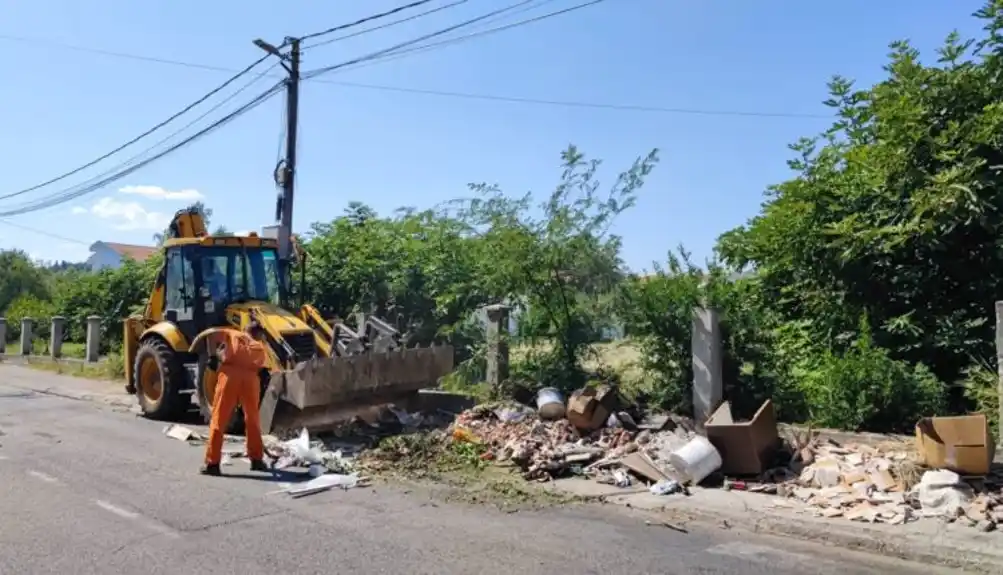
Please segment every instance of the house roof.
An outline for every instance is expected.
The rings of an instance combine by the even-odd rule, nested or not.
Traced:
[[[103,246],[115,252],[123,257],[128,257],[138,262],[144,261],[157,252],[158,248],[154,247],[125,244],[99,241],[91,246],[91,251],[96,251],[97,246]]]

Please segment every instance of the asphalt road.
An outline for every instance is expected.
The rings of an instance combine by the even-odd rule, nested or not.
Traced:
[[[149,574],[328,574],[336,572],[410,574],[537,574],[572,573],[781,575],[881,573],[885,575],[953,572],[788,540],[757,537],[734,530],[679,531],[648,525],[624,511],[608,507],[553,508],[532,512],[504,513],[488,508],[438,501],[425,494],[383,486],[328,492],[296,499],[273,493],[278,488],[267,474],[252,474],[241,464],[223,468],[231,477],[214,478],[197,475],[202,449],[162,436],[162,424],[143,420],[123,409],[23,390],[0,372],[0,573],[77,575],[145,572]]]

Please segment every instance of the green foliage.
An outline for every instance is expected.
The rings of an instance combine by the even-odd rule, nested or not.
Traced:
[[[914,363],[927,362],[943,381],[955,381],[966,367],[971,353],[991,353],[991,327],[987,321],[1003,275],[1003,254],[998,247],[1003,227],[1003,169],[999,150],[1003,145],[1003,38],[997,31],[1003,21],[1001,3],[990,1],[978,14],[990,34],[980,41],[963,40],[955,33],[949,35],[934,64],[923,65],[916,50],[904,41],[892,43],[887,79],[866,90],[854,89],[850,81],[836,76],[829,85],[831,97],[827,102],[839,118],[827,132],[791,146],[798,156],[789,163],[798,176],[771,189],[761,215],[721,238],[720,251],[726,261],[738,267],[753,265],[764,289],[785,321],[807,321],[813,339],[835,349],[845,348],[856,331],[856,319],[866,314],[876,345],[888,349],[892,357]]]
[[[658,161],[657,149],[639,158],[603,192],[597,177],[601,161],[588,159],[576,147],[570,146],[562,155],[563,172],[557,186],[534,211],[530,193],[516,199],[505,195],[498,187],[485,184],[470,185],[479,196],[463,203],[460,212],[462,219],[480,239],[477,267],[481,283],[514,304],[523,312],[520,335],[531,340],[543,339],[555,345],[542,349],[532,348],[523,366],[513,366],[513,371],[531,379],[539,386],[552,386],[567,390],[581,387],[588,375],[582,366],[583,356],[590,352],[589,345],[598,340],[603,327],[608,327],[612,308],[611,294],[625,274],[619,255],[622,240],[608,231],[617,216],[634,205],[637,192]]]
[[[975,407],[975,411],[986,414],[991,426],[993,437],[999,437],[999,375],[995,366],[984,360],[977,360],[966,370],[964,378],[961,383],[966,398],[970,400]]]
[[[945,388],[923,364],[911,365],[891,358],[885,350],[875,347],[865,329],[863,336],[841,355],[826,352],[802,378],[801,385],[814,421],[823,427],[884,432],[909,432],[921,417],[944,414],[945,408]]]
[[[0,250],[0,302],[0,315],[4,315],[11,303],[19,297],[29,295],[44,300],[48,295],[48,288],[46,284],[44,271],[33,264],[26,253],[18,250]]]
[[[40,299],[30,293],[17,297],[7,307],[5,314],[8,324],[9,339],[14,340],[20,337],[22,319],[31,318],[33,339],[37,338],[47,342],[51,331],[51,318],[54,314],[55,308],[50,301]]]

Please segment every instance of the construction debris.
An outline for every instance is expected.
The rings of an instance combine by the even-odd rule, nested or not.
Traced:
[[[772,441],[772,405],[766,401],[749,424],[733,421],[726,409],[718,409],[719,420],[704,438],[688,419],[672,415],[649,416],[619,410],[615,396],[608,388],[572,393],[562,418],[559,393],[542,394],[536,408],[507,401],[476,406],[452,418],[446,413],[424,414],[408,413],[389,407],[322,440],[312,437],[304,430],[289,438],[265,437],[266,450],[278,471],[299,468],[307,481],[286,485],[279,491],[295,498],[336,488],[349,489],[365,482],[362,471],[403,471],[414,478],[442,459],[459,466],[497,463],[512,466],[528,481],[549,481],[564,476],[590,477],[598,482],[623,488],[645,486],[652,495],[672,497],[690,493],[687,487],[697,484],[720,484],[724,489],[769,494],[776,504],[827,518],[897,525],[929,517],[959,523],[988,532],[1003,524],[1003,470],[990,468],[989,472],[974,477],[926,465],[932,456],[918,452],[931,443],[925,434],[917,441],[838,443],[809,428]],[[173,425],[163,429],[167,437],[202,445],[207,437],[188,427]],[[372,437],[366,445],[344,441],[348,435]],[[224,459],[247,457],[241,452],[227,452]],[[762,472],[737,474],[735,467]],[[736,452],[744,444],[751,452],[744,455]]]

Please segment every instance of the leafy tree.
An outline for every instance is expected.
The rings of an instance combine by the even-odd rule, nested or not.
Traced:
[[[4,314],[10,304],[17,298],[21,296],[32,296],[39,299],[45,299],[49,296],[45,273],[34,265],[26,253],[19,250],[0,251],[0,304],[0,315]]]
[[[855,89],[850,81],[837,76],[829,83],[831,97],[827,102],[838,118],[828,131],[792,145],[797,157],[789,163],[797,177],[770,189],[761,214],[722,237],[718,248],[725,261],[736,267],[753,267],[766,299],[785,321],[798,323],[821,348],[850,353],[857,346],[860,321],[865,321],[875,346],[889,350],[890,358],[929,365],[940,381],[955,382],[971,362],[971,356],[992,354],[991,305],[1000,297],[1003,263],[1000,239],[1003,234],[1003,6],[1001,0],[991,0],[975,16],[985,23],[986,36],[978,40],[963,40],[956,32],[949,35],[934,64],[921,63],[918,52],[905,41],[893,42],[885,80],[868,89]]]
[[[624,275],[619,257],[620,239],[608,231],[617,216],[634,205],[637,191],[658,161],[657,149],[639,159],[606,190],[601,192],[597,174],[601,161],[587,159],[577,148],[571,146],[562,153],[563,173],[556,188],[539,207],[543,216],[535,216],[530,193],[516,199],[505,196],[497,186],[478,184],[470,186],[480,196],[468,202],[462,211],[464,220],[481,238],[478,278],[495,293],[502,294],[528,312],[527,318],[535,324],[534,335],[553,343],[553,348],[530,356],[526,373],[536,383],[570,389],[585,383],[587,375],[581,367],[583,354],[593,351],[588,345],[597,340],[598,324],[594,311]]]

